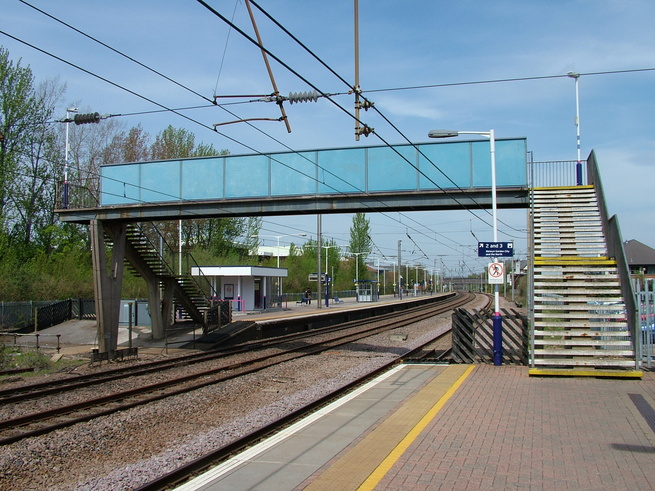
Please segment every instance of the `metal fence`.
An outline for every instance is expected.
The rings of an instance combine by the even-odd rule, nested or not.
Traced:
[[[577,183],[577,161],[542,161],[538,162],[529,162],[529,182],[532,187],[548,187],[575,186]],[[582,183],[587,183],[587,167],[586,162],[581,162],[582,172]]]
[[[634,280],[634,288],[639,319],[640,318],[641,336],[638,341],[641,346],[641,354],[642,364],[651,369],[655,352],[655,279],[651,278]]]
[[[95,303],[93,299],[85,299],[79,298],[56,301],[0,302],[0,330],[9,330],[17,332],[38,330],[53,326],[70,319],[95,319]]]

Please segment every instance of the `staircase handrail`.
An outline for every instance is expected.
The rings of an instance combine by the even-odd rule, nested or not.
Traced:
[[[637,323],[638,313],[629,266],[626,258],[618,219],[616,215],[609,217],[602,184],[594,150],[587,160],[587,175],[589,184],[593,185],[596,191],[604,234],[607,239],[608,254],[616,260],[621,286],[622,295],[624,299],[626,310],[626,318],[631,334],[636,353],[641,337],[637,330],[638,322]]]
[[[529,181],[531,188],[572,186],[576,184],[576,170],[577,160],[541,161],[530,161],[529,163],[530,174]]]
[[[171,276],[175,277],[176,275],[173,268],[166,260],[164,254],[160,252],[152,243],[152,242],[145,232],[141,224],[139,223],[135,225],[139,228],[142,235],[147,241],[150,248],[157,252],[160,257],[160,261],[165,268],[167,273]],[[168,243],[164,235],[154,222],[150,224],[160,238],[162,246],[163,246],[170,252],[171,257],[175,257],[176,251]],[[187,277],[193,282],[197,291],[204,294],[204,291],[202,287],[194,277],[190,275],[184,275]],[[215,294],[214,288],[206,277],[205,280],[209,286],[211,293]],[[188,251],[187,255],[195,261]],[[210,300],[208,296],[206,300]]]
[[[202,268],[195,259],[193,255],[188,251],[186,252],[187,260],[192,262],[194,266],[198,269],[199,275],[198,273],[198,278],[202,278],[206,284],[209,288],[210,294],[211,292],[210,298],[215,299],[219,298],[218,294],[212,283],[206,275],[202,272]],[[191,276],[195,282],[195,277]]]
[[[141,223],[134,223],[135,227],[140,231],[141,237],[145,239],[150,249],[158,254],[160,261],[169,276],[175,276],[173,267],[166,261],[165,256],[162,250],[152,243],[151,239],[148,236]],[[154,223],[150,223],[150,224],[161,240],[161,245],[167,249],[172,253],[174,253],[174,251],[167,242],[163,234]]]

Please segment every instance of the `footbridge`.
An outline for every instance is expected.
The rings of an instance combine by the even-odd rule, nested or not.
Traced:
[[[331,149],[248,155],[235,155],[114,164],[100,167],[100,188],[95,192],[70,186],[68,195],[69,207],[58,211],[62,220],[83,223],[98,220],[127,223],[154,220],[257,216],[478,208],[491,208],[491,166],[488,140],[458,142]],[[497,198],[499,208],[525,208],[528,204],[526,139],[496,140]]]
[[[57,211],[62,221],[89,224],[91,230],[96,304],[101,352],[116,349],[123,268],[124,262],[147,281],[154,338],[164,336],[175,300],[195,321],[202,322],[207,308],[207,288],[175,273],[160,256],[157,245],[143,229],[143,224],[165,220],[305,214],[471,209],[491,209],[491,154],[488,140],[473,140],[386,146],[374,146],[124,163],[101,166],[99,189],[93,190],[69,184],[61,195]],[[561,182],[535,185],[535,168],[528,166],[526,138],[498,139],[496,143],[497,208],[532,208],[531,273],[531,364],[534,369],[568,368],[582,366],[634,366],[636,354],[634,322],[628,287],[630,283],[614,218],[607,216],[594,154],[587,162],[586,194],[580,205],[572,198],[577,192]],[[605,290],[594,293],[589,288],[601,285],[600,280],[608,280]],[[575,286],[569,299],[563,299],[563,291]],[[591,215],[598,218],[593,227],[589,222]],[[600,263],[605,267],[597,270],[590,267]]]

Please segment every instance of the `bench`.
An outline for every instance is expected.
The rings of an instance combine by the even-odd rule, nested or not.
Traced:
[[[298,305],[301,305],[308,304],[306,305],[310,304],[310,299],[308,298],[303,298],[295,303]]]
[[[333,302],[336,304],[343,303],[345,302],[338,297],[335,297],[333,300]]]

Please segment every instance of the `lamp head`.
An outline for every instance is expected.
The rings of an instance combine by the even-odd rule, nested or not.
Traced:
[[[460,136],[458,131],[448,130],[431,130],[428,134],[429,139],[430,138],[448,138]]]

